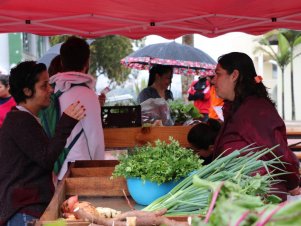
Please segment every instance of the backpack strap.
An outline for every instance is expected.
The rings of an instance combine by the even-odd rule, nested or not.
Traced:
[[[75,136],[71,143],[68,145],[68,149],[71,150],[74,145],[77,141],[82,133],[84,132],[83,128],[82,128],[79,133]]]
[[[54,165],[54,169],[53,170],[56,175],[58,174],[66,158],[70,151],[77,141],[83,132],[84,132],[83,127],[80,131],[74,138],[67,147],[64,148],[56,161]],[[56,104],[57,109],[60,109],[59,102],[59,97],[65,92],[63,92],[59,90],[53,94],[56,96],[56,100],[57,100],[55,104]],[[84,86],[88,88],[89,88],[85,83],[81,83],[79,84],[73,84],[72,83],[71,88],[75,86]],[[60,117],[60,111],[57,111],[58,114],[56,116],[58,121]],[[53,88],[55,87],[55,83],[53,83]]]
[[[59,173],[66,158],[70,151],[81,135],[84,132],[83,127],[80,132],[76,135],[69,145],[63,149],[55,163],[54,166],[53,170],[56,175]]]

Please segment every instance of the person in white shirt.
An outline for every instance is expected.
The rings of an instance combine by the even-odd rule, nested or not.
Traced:
[[[58,175],[58,179],[61,180],[65,174],[68,168],[68,162],[73,162],[76,160],[100,160],[104,159],[104,138],[101,117],[101,108],[98,99],[98,97],[95,92],[95,81],[94,77],[88,74],[89,66],[90,51],[89,46],[84,39],[72,36],[66,42],[62,44],[60,51],[61,61],[64,72],[59,73],[51,77],[50,82],[51,84],[55,83],[54,92],[59,90],[64,93],[59,98],[60,106],[62,112],[71,103],[78,100],[86,107],[86,116],[73,130],[66,144],[67,147],[77,134],[83,129],[83,131],[67,156],[63,165]]]

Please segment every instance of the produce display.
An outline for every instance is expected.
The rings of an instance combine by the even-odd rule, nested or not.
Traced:
[[[215,159],[211,164],[204,166],[196,171],[195,174],[188,177],[182,181],[167,194],[159,198],[144,209],[146,211],[154,211],[159,209],[166,208],[169,215],[181,215],[204,214],[208,211],[211,194],[210,189],[203,187],[195,186],[193,182],[193,176],[213,182],[220,181],[230,181],[238,183],[245,195],[254,194],[264,197],[268,192],[269,186],[274,183],[277,183],[270,174],[263,176],[250,177],[249,174],[263,167],[273,168],[275,164],[281,163],[281,161],[277,158],[267,161],[259,160],[261,156],[270,152],[274,149],[264,149],[258,152],[253,152],[251,151],[257,148],[248,146],[240,150],[237,150],[224,157]]]
[[[78,201],[77,196],[73,196],[66,200],[65,200],[61,207],[61,211],[68,211],[62,213],[66,220],[81,220],[89,222],[96,226],[96,225],[109,226],[113,225],[118,226],[125,226],[129,225],[129,221],[131,221],[133,226],[161,225],[172,226],[188,226],[188,223],[184,222],[179,222],[169,219],[163,215],[166,213],[166,209],[150,212],[137,210],[133,210],[125,212],[120,211],[105,207],[94,207],[91,203],[83,201]],[[48,226],[53,225],[51,226],[65,225],[66,221],[58,221],[53,223],[48,224]]]
[[[154,147],[150,144],[144,145],[146,146],[137,147],[129,154],[124,154],[119,156],[120,164],[117,165],[113,173],[113,177],[117,177],[119,176],[127,178],[132,177],[138,177],[144,180],[148,180],[160,184],[166,182],[173,181],[177,181],[187,177],[188,174],[193,171],[200,168],[202,165],[203,160],[200,160],[199,158],[192,150],[184,148],[179,145],[179,142],[170,137],[168,144],[164,141],[156,140]]]
[[[202,187],[206,187],[210,189],[213,195],[209,210],[206,215],[205,219],[197,218],[193,218],[192,222],[192,226],[236,226],[240,225],[245,226],[285,226],[283,225],[297,226],[301,225],[301,200],[290,202],[286,202],[278,204],[267,204],[258,196],[246,194],[244,189],[237,184],[232,183],[228,181],[224,182],[219,181],[215,183],[199,179],[197,176],[192,179],[195,186]],[[256,187],[256,182],[250,182],[253,183],[253,187]]]
[[[236,150],[227,156],[218,158],[208,165],[202,166],[202,161],[194,154],[192,150],[181,147],[176,140],[170,138],[169,143],[159,140],[153,145],[149,144],[141,147],[136,147],[131,153],[121,155],[119,164],[115,166],[112,177],[136,177],[162,184],[169,181],[180,181],[169,193],[159,198],[141,210],[135,210],[126,196],[120,199],[130,208],[125,208],[121,212],[119,204],[111,208],[107,206],[93,206],[94,201],[92,197],[91,203],[86,201],[79,201],[77,196],[72,196],[63,202],[60,209],[64,221],[42,224],[46,226],[60,226],[69,225],[68,222],[90,222],[90,226],[104,225],[127,226],[159,225],[174,226],[263,226],[301,226],[301,200],[280,203],[279,197],[267,194],[272,191],[270,186],[279,182],[274,176],[288,173],[276,167],[282,163],[278,157],[267,161],[259,160],[262,156],[272,152],[273,148],[265,148],[258,152],[258,148],[250,145],[240,150]],[[270,170],[265,176],[250,174],[263,167]],[[184,216],[181,220],[173,220],[170,216]],[[277,169],[278,174],[272,173],[273,169]],[[111,201],[106,202],[110,207]]]

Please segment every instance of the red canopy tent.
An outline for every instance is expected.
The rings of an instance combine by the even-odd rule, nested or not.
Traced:
[[[204,35],[208,37],[212,37],[224,34],[228,32],[237,31],[258,35],[275,28],[286,28],[290,29],[301,30],[301,0],[255,0],[153,0],[149,1],[137,0],[53,0],[32,0],[28,1],[20,0],[1,0],[0,7],[0,33],[19,32],[26,32],[41,35],[74,34],[86,37],[98,37],[108,35],[117,34],[136,39],[152,34],[156,34],[172,40],[183,35],[195,33]]]

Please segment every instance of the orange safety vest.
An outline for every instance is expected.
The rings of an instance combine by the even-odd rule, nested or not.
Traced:
[[[209,118],[212,118],[218,120],[220,119],[217,114],[215,110],[214,109],[215,106],[223,106],[224,102],[223,99],[217,96],[216,91],[214,86],[211,86],[210,89],[210,103],[209,114]]]

